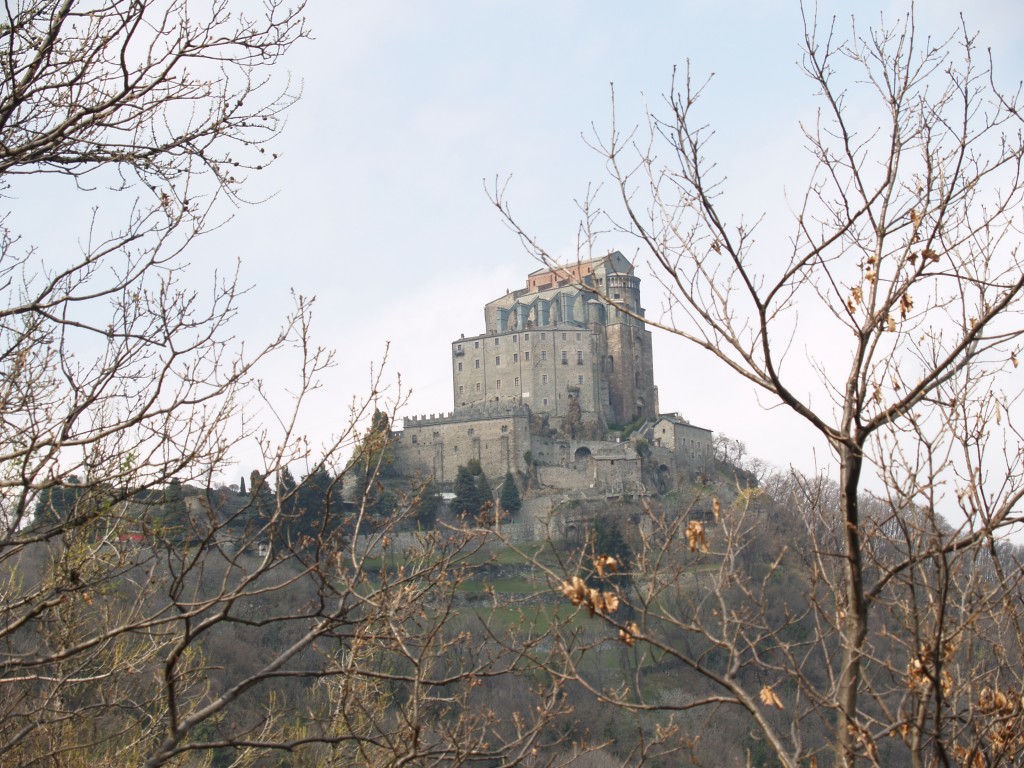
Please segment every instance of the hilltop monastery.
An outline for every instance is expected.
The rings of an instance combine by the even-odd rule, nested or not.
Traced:
[[[459,467],[476,458],[490,478],[499,478],[507,472],[533,473],[543,486],[628,493],[668,489],[682,473],[700,473],[712,456],[711,431],[691,424],[675,413],[659,414],[650,331],[646,327],[635,268],[620,252],[564,267],[540,269],[527,277],[526,285],[484,305],[485,333],[461,338],[451,343],[454,408],[450,414],[406,418],[394,441],[396,463],[403,471],[429,473],[440,483],[452,483]]]

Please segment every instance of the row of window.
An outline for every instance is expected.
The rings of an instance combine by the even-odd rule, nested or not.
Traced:
[[[456,350],[461,353],[464,350],[464,346],[461,342],[456,345]],[[582,341],[582,332],[576,332],[575,337],[576,341]],[[568,337],[568,332],[561,332],[561,338],[564,342]],[[494,346],[500,346],[500,337],[494,337]],[[480,340],[474,340],[474,349],[480,349]],[[518,343],[518,334],[513,334],[512,339],[512,343]],[[540,332],[540,340],[546,340],[546,332]],[[523,333],[525,342],[530,339],[530,333]]]
[[[577,351],[576,356],[576,365],[584,365],[584,356],[582,351]],[[568,365],[568,351],[562,351],[561,356],[561,365]],[[547,362],[547,350],[541,350],[541,362]],[[519,353],[513,353],[513,364],[519,363]],[[482,366],[479,358],[474,361],[474,368],[478,369]],[[530,351],[524,353],[524,362],[530,362]],[[501,356],[495,356],[495,366],[501,366]],[[463,371],[463,362],[457,362],[457,369],[459,372]]]
[[[502,386],[502,379],[495,379],[495,389],[501,390]],[[548,374],[542,374],[541,379],[541,384],[544,385],[548,384]],[[580,387],[584,384],[584,376],[580,374],[577,378],[577,382]],[[480,382],[476,382],[474,386],[475,392],[481,392],[482,386]],[[458,392],[461,396],[465,394],[465,385],[459,385]],[[520,377],[515,377],[514,382],[514,387],[518,389],[520,385]]]

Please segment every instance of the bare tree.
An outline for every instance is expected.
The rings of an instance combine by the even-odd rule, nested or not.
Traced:
[[[521,762],[562,736],[546,726],[563,709],[557,681],[529,686],[531,705],[511,723],[499,722],[486,702],[470,701],[481,679],[531,673],[521,654],[490,647],[485,625],[453,616],[476,537],[429,535],[397,547],[392,540],[408,505],[386,522],[368,520],[366,496],[344,503],[336,489],[343,457],[376,407],[393,417],[404,396],[397,390],[387,406],[379,372],[372,377],[373,397],[355,404],[336,437],[317,452],[298,431],[299,416],[334,356],[310,341],[310,301],[297,298],[296,311],[262,349],[241,351],[230,330],[240,290],[233,270],[215,276],[208,291],[195,290],[182,254],[219,219],[220,201],[242,203],[245,178],[274,160],[270,146],[297,91],[274,72],[279,61],[305,34],[302,2],[249,4],[224,0],[13,0],[0,17],[0,189],[17,195],[21,175],[70,177],[82,196],[102,188],[105,209],[123,204],[126,219],[111,230],[97,218],[75,255],[40,253],[18,233],[16,213],[7,214],[0,239],[0,759],[4,765],[78,765],[253,764],[273,755],[300,764],[463,764],[481,761]],[[211,487],[242,439],[260,443],[264,456],[248,495]],[[283,404],[261,388],[256,373],[269,354],[295,364],[290,400]],[[305,485],[295,485],[287,471],[300,463],[308,471]],[[304,500],[300,527],[296,504],[315,483],[318,497]],[[250,404],[274,416],[268,424],[255,420]],[[366,487],[372,487],[379,465],[369,469]]]
[[[617,209],[603,209],[594,197],[584,202],[582,259],[590,256],[598,230],[633,239],[665,286],[668,311],[659,326],[701,347],[817,431],[831,450],[833,483],[818,479],[795,482],[778,502],[800,512],[801,531],[760,570],[740,561],[757,535],[748,493],[721,507],[720,524],[710,532],[697,520],[652,519],[657,535],[639,558],[637,580],[648,584],[634,608],[642,619],[628,625],[606,613],[627,643],[642,642],[698,674],[708,687],[677,710],[731,704],[745,711],[776,758],[786,766],[814,764],[830,751],[836,764],[991,765],[1011,763],[1024,745],[1022,726],[1020,567],[1002,538],[1020,521],[1024,479],[1017,407],[1024,265],[1019,255],[1024,151],[1018,96],[998,90],[990,65],[966,27],[943,42],[919,34],[912,14],[886,27],[848,30],[805,14],[803,67],[821,104],[814,123],[800,126],[814,165],[792,223],[787,251],[758,242],[765,220],[730,222],[729,184],[713,161],[713,133],[697,114],[703,85],[675,77],[663,113],[649,113],[645,130],[611,132],[593,141],[617,189]],[[782,566],[799,560],[809,580],[802,596],[780,604],[771,586]],[[499,187],[493,201],[530,249],[547,262],[553,261],[515,222]],[[607,699],[638,710],[673,707],[594,689]],[[689,551],[717,567],[697,577],[689,567]]]

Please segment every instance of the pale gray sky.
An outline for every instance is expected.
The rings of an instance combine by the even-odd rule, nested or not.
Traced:
[[[316,38],[297,47],[285,65],[305,91],[273,149],[282,157],[249,188],[252,198],[277,193],[262,205],[239,209],[226,227],[197,244],[191,258],[198,266],[242,260],[242,281],[256,286],[243,303],[237,333],[254,340],[269,334],[290,305],[289,289],[318,296],[314,340],[337,348],[344,363],[329,376],[308,429],[316,436],[345,418],[347,402],[366,391],[367,370],[391,342],[390,366],[412,390],[410,414],[451,410],[450,339],[483,332],[483,303],[524,281],[536,266],[487,201],[483,180],[510,177],[509,196],[524,226],[552,251],[574,257],[578,216],[575,201],[604,176],[602,163],[579,136],[610,124],[609,83],[615,82],[619,123],[640,123],[646,102],[657,106],[674,66],[691,61],[695,74],[715,74],[701,112],[718,133],[712,147],[729,181],[730,206],[750,215],[785,212],[784,193],[802,185],[799,120],[814,114],[813,86],[798,69],[802,28],[798,3],[764,0],[617,3],[591,0],[448,0],[432,3],[407,0],[311,3],[307,13]],[[678,411],[694,423],[746,440],[751,454],[809,469],[812,446],[823,459],[825,449],[791,415],[766,409],[752,390],[709,357],[664,334],[655,339],[655,371],[663,411]],[[961,6],[984,46],[992,45],[1004,84],[1024,78],[1024,4],[1018,0],[926,1],[916,3],[920,24],[945,33],[955,31]],[[908,3],[821,2],[819,16],[838,15],[844,32],[852,10],[864,25],[906,8]],[[91,204],[88,194],[71,197],[63,221],[79,223]],[[649,317],[658,316],[660,303],[654,280],[644,279],[642,290]],[[20,204],[37,209],[40,227],[52,213],[48,199],[34,200],[29,187]],[[636,245],[607,238],[602,244],[632,256]],[[767,234],[788,232],[790,221],[766,224]],[[286,365],[267,374],[287,380]]]

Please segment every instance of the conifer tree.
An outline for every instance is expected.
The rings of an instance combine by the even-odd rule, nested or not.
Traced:
[[[457,515],[476,515],[480,512],[481,500],[477,485],[470,471],[464,466],[460,466],[457,472],[454,488],[455,498],[452,503],[452,511]]]
[[[503,511],[512,514],[518,513],[522,506],[522,501],[513,473],[507,472],[502,485],[500,497],[500,504]]]

